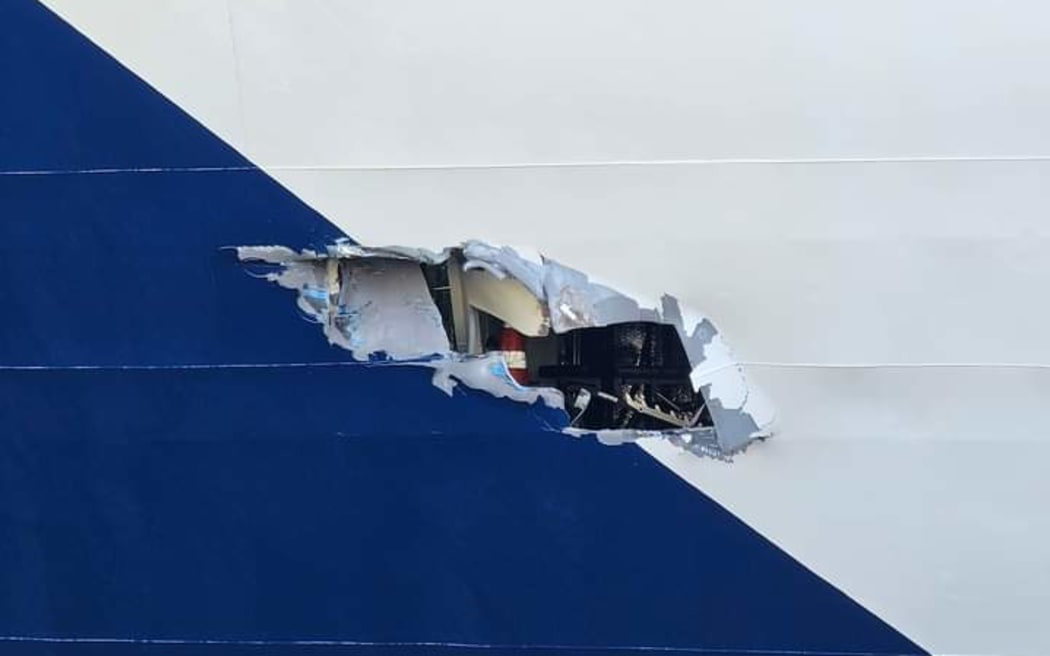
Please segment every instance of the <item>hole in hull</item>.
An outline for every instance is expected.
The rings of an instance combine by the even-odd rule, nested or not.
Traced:
[[[554,333],[536,323],[543,313],[535,298],[513,280],[498,280],[482,270],[460,274],[456,257],[437,265],[420,265],[450,342],[462,354],[501,353],[513,378],[522,385],[556,388],[562,392],[573,427],[592,430],[613,429],[655,430],[712,426],[711,417],[701,394],[695,390],[690,379],[691,366],[677,330],[672,326],[654,322],[626,322]],[[519,329],[543,334],[524,335]]]
[[[568,434],[593,434],[610,445],[655,435],[703,456],[726,457],[769,435],[774,411],[761,393],[753,389],[712,322],[694,314],[688,322],[674,297],[663,295],[657,306],[646,306],[613,288],[590,280],[586,274],[539,256],[523,256],[512,248],[471,241],[436,252],[405,246],[367,247],[340,240],[321,252],[274,246],[236,246],[240,260],[275,266],[261,277],[298,292],[298,306],[305,316],[321,325],[330,342],[348,350],[358,360],[410,363],[434,369],[433,384],[449,395],[457,384],[523,403],[542,401],[549,407],[566,410],[571,425],[563,429]]]

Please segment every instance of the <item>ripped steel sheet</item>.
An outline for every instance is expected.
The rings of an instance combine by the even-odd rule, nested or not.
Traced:
[[[542,333],[564,334],[575,330],[638,322],[674,326],[691,368],[689,380],[703,400],[713,426],[679,427],[657,430],[565,428],[569,434],[596,434],[602,442],[611,444],[651,437],[666,439],[688,451],[708,457],[724,457],[739,452],[754,440],[769,436],[774,417],[772,406],[750,382],[711,320],[695,314],[687,326],[683,310],[673,296],[663,295],[659,307],[643,307],[634,299],[610,287],[591,281],[586,274],[544,257],[526,257],[513,248],[473,240],[438,252],[402,246],[371,247],[339,241],[323,251],[297,251],[281,246],[243,246],[236,249],[239,260],[271,266],[263,277],[298,293],[298,306],[310,319],[322,325],[328,341],[350,351],[354,359],[406,362],[435,369],[434,385],[449,394],[457,382],[499,397],[529,404],[541,400],[551,407],[566,409],[562,392],[549,387],[520,385],[507,371],[506,361],[495,353],[463,354],[452,349],[438,309],[427,286],[420,265],[457,266],[460,272],[483,271],[497,279],[516,281],[538,300],[544,311]],[[649,413],[661,417],[662,410]]]

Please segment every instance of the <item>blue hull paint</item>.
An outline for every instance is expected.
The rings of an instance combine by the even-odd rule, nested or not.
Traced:
[[[560,414],[459,390],[450,400],[429,383],[430,371],[416,367],[339,365],[234,367],[230,364],[321,363],[345,358],[293,310],[290,293],[252,280],[223,246],[268,243],[316,246],[341,235],[338,230],[62,22],[31,0],[5,0],[0,6],[0,65],[9,93],[0,104],[0,169],[7,171],[200,166],[236,168],[225,172],[0,175],[0,365],[0,617],[4,653],[473,653],[486,644],[485,653],[620,653],[631,646],[694,649],[698,652],[922,653],[916,646],[631,445],[612,448],[552,432]],[[198,644],[78,643],[81,638],[176,639]],[[360,644],[294,645],[296,640],[350,641]]]

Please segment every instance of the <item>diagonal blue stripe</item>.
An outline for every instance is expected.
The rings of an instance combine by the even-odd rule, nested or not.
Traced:
[[[614,448],[544,430],[560,421],[558,414],[459,389],[450,400],[430,384],[429,371],[414,367],[264,366],[338,362],[347,358],[297,315],[290,293],[251,279],[223,247],[238,244],[320,245],[341,235],[338,230],[59,19],[31,0],[0,1],[0,69],[8,92],[0,96],[0,170],[179,169],[144,173],[0,175],[0,551],[0,636],[172,636],[208,644],[94,643],[96,653],[318,653],[333,646],[246,643],[320,639],[348,653],[462,653],[466,645],[540,645],[538,653],[612,653],[621,645],[715,653],[921,653],[916,646],[632,446]],[[5,642],[9,653],[89,653],[91,644],[35,641]]]

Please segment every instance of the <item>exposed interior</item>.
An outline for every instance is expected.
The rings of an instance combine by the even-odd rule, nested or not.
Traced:
[[[691,366],[676,328],[667,324],[640,321],[575,329],[559,333],[552,332],[544,305],[521,283],[509,277],[500,278],[483,269],[464,270],[462,253],[454,252],[441,264],[421,264],[423,274],[453,349],[467,355],[501,352],[512,376],[522,385],[553,387],[563,392],[573,426],[585,429],[644,429],[653,430],[712,426],[712,421],[702,395],[694,389],[690,377]]]

